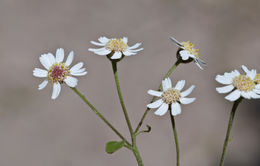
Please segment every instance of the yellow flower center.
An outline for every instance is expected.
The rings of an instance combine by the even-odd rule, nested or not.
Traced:
[[[106,48],[112,51],[125,51],[127,49],[128,45],[120,38],[117,39],[117,38],[113,39],[110,39],[106,45]]]
[[[245,75],[238,75],[240,76],[235,76],[237,77],[233,78],[233,83],[232,83],[234,87],[235,87],[241,91],[243,91],[247,92],[253,90],[255,86],[255,82],[249,77]]]
[[[184,48],[185,50],[189,51],[189,53],[193,55],[197,58],[199,58],[199,51],[198,53],[199,49],[195,49],[194,46],[194,44],[189,41],[185,42],[181,42],[181,44]]]
[[[260,84],[260,73],[257,73],[257,74],[254,80],[256,83],[256,84]]]
[[[164,92],[163,91],[162,98],[162,99],[165,103],[170,104],[174,103],[175,102],[179,101],[179,100],[181,97],[180,91],[176,89],[170,88],[169,89]]]
[[[52,84],[57,82],[62,83],[63,83],[63,82],[66,78],[66,77],[70,75],[70,71],[68,66],[65,65],[65,63],[56,63],[52,65],[52,66],[48,71],[48,78],[51,82]]]

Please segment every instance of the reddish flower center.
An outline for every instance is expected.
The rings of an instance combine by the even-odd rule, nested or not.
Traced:
[[[64,81],[66,77],[70,75],[70,71],[68,67],[63,63],[55,63],[55,65],[54,63],[50,69],[49,68],[48,74],[48,78],[52,83],[56,82],[63,83],[63,81]]]

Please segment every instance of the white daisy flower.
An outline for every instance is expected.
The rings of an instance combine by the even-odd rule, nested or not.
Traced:
[[[127,37],[119,38],[115,38],[109,39],[105,37],[101,37],[97,40],[100,42],[91,41],[92,44],[96,46],[100,46],[102,47],[97,49],[91,48],[88,49],[88,50],[102,56],[107,55],[112,59],[119,59],[123,57],[123,55],[126,56],[130,56],[135,55],[140,51],[144,49],[142,48],[137,49],[141,44],[142,43],[137,43],[134,45],[130,47],[127,45],[128,41],[128,39]]]
[[[199,52],[198,54],[199,49],[195,49],[193,44],[190,41],[182,42],[177,41],[175,38],[171,37],[169,38],[181,49],[178,52],[178,53],[183,61],[185,61],[189,62],[190,59],[192,59],[200,69],[204,69],[201,67],[203,66],[201,65],[206,66],[206,64],[203,60],[199,58]]]
[[[72,50],[69,54],[67,59],[65,63],[62,62],[64,58],[64,49],[60,48],[56,50],[56,57],[54,57],[52,53],[45,54],[41,55],[39,59],[41,63],[45,68],[46,69],[42,69],[36,68],[33,71],[33,75],[36,77],[45,78],[45,79],[38,87],[39,91],[45,88],[49,81],[53,86],[52,99],[56,99],[58,96],[61,90],[61,84],[65,82],[69,87],[75,87],[77,84],[78,80],[71,76],[82,76],[87,74],[87,72],[85,68],[81,68],[83,67],[83,62],[80,62],[70,68],[69,66],[70,66],[73,60],[74,56],[74,52]]]
[[[232,92],[224,98],[230,101],[234,101],[240,98],[241,97],[248,99],[259,99],[260,97],[260,89],[259,78],[259,74],[257,74],[256,70],[252,69],[253,70],[248,70],[246,66],[242,65],[242,68],[246,75],[243,75],[238,72],[240,71],[235,70],[229,73],[224,73],[224,75],[217,75],[215,80],[222,84],[227,85],[223,87],[217,87],[216,89],[218,93],[227,93]]]
[[[162,81],[162,85],[163,91],[161,92],[153,90],[149,90],[148,93],[149,94],[153,96],[159,97],[161,98],[156,101],[147,105],[148,108],[158,108],[155,114],[161,116],[165,114],[169,109],[171,109],[171,113],[174,117],[175,116],[181,113],[181,105],[179,104],[189,104],[195,101],[195,98],[186,98],[193,90],[196,87],[193,85],[185,91],[181,92],[185,84],[185,80],[178,81],[175,87],[173,89],[172,84],[170,78],[167,78]]]

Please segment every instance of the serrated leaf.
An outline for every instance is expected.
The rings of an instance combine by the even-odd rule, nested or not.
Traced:
[[[121,142],[115,141],[111,141],[106,144],[106,149],[105,149],[107,153],[111,154],[122,148],[124,145],[124,141],[119,141]]]

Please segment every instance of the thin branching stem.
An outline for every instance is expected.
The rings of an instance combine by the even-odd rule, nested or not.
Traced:
[[[220,166],[223,166],[226,152],[228,144],[230,140],[230,134],[234,118],[237,108],[239,104],[242,100],[242,98],[241,98],[237,100],[236,100],[233,105],[230,115],[228,126],[226,134],[225,142],[224,142],[222,154],[220,162]]]
[[[136,136],[133,130],[130,119],[129,118],[127,111],[122,94],[122,92],[120,86],[118,75],[117,66],[117,62],[111,61],[114,75],[115,80],[118,94],[122,109],[126,120],[129,131],[131,136],[132,142],[132,149],[131,149],[136,159],[139,166],[143,166],[142,158],[141,157],[137,147],[136,140]]]
[[[173,133],[174,133],[174,137],[176,148],[176,161],[177,159],[176,163],[176,166],[180,166],[180,151],[179,147],[178,136],[176,126],[174,117],[171,113],[171,111],[169,111],[172,125]]]
[[[86,99],[86,97],[75,88],[71,88],[86,104],[90,107],[92,111],[96,113],[96,115],[102,119],[117,135],[127,144],[126,148],[127,147],[132,145],[127,141],[127,139],[123,137],[119,131],[106,119],[94,106]]]

